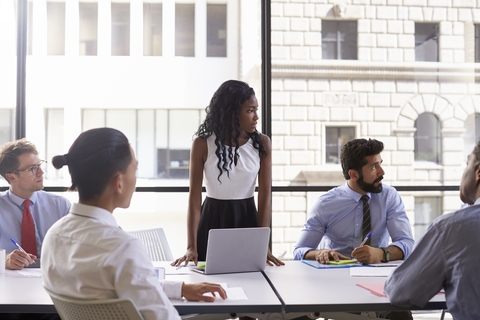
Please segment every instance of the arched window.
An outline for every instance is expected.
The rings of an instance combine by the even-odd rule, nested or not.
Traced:
[[[433,162],[439,164],[441,163],[441,139],[440,128],[441,130],[439,119],[432,113],[421,113],[415,122],[416,133],[415,131],[414,139],[415,161],[424,161]]]
[[[466,159],[472,151],[477,142],[480,140],[480,113],[476,113],[469,115],[465,122],[464,145],[464,153]]]

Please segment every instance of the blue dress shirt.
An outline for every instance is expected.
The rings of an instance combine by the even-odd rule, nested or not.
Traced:
[[[385,284],[385,292],[393,305],[405,307],[424,307],[429,300],[444,287],[447,307],[454,319],[469,320],[480,320],[480,272],[478,271],[480,263],[480,256],[477,251],[480,246],[480,197],[473,205],[452,213],[443,215],[434,220],[425,234],[415,247],[411,255],[390,275]]]
[[[37,191],[29,198],[32,202],[30,206],[30,210],[32,214],[35,225],[36,239],[38,257],[40,257],[43,240],[48,229],[58,220],[70,211],[71,204],[68,199],[58,195],[51,194],[44,191]],[[7,254],[18,248],[10,241],[10,237],[14,239],[21,245],[21,233],[23,210],[23,203],[25,199],[16,196],[10,189],[4,192],[0,192],[0,248],[6,249]]]
[[[354,191],[346,184],[332,189],[325,194],[320,196],[308,215],[307,221],[294,248],[294,259],[301,260],[309,250],[323,249],[330,249],[349,257],[354,248],[358,247],[362,241],[363,205],[360,194]],[[372,230],[371,247],[388,247],[390,238],[393,242],[389,245],[395,245],[403,251],[405,259],[409,255],[414,244],[410,223],[404,209],[404,205],[401,198],[393,187],[383,184],[383,190],[379,193],[366,193],[370,198],[369,202],[371,215],[371,226]]]

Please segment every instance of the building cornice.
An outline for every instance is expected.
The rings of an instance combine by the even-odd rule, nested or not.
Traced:
[[[313,78],[343,78],[385,80],[424,80],[447,81],[472,82],[480,78],[480,63],[448,63],[426,62],[369,62],[353,60],[288,61],[280,61],[272,60],[272,77]]]

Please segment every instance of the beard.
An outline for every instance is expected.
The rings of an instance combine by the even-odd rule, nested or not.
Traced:
[[[364,181],[364,178],[362,174],[360,174],[360,178],[357,180],[357,184],[359,188],[368,193],[368,192],[373,193],[378,193],[382,192],[383,188],[382,184],[381,183],[377,186],[373,185],[377,182],[381,182],[379,181],[383,180],[383,176],[380,177],[373,181],[375,182],[371,183],[368,183]]]

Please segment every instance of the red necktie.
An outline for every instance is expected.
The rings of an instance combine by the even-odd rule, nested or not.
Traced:
[[[22,230],[21,241],[22,247],[26,252],[37,256],[35,226],[33,218],[29,206],[30,208],[31,201],[28,199],[23,202],[24,208],[22,220]]]

